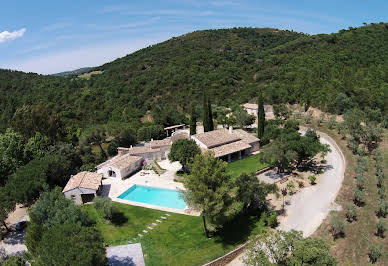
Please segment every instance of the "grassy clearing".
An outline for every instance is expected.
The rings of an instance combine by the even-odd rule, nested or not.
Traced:
[[[242,173],[250,173],[255,172],[262,169],[266,167],[268,167],[268,165],[259,162],[260,154],[256,154],[251,156],[229,163],[227,167],[227,170],[231,175],[234,179],[236,177]]]
[[[196,217],[171,213],[166,220],[161,219],[160,216],[165,216],[165,212],[122,204],[114,203],[120,214],[115,216],[112,222],[108,222],[94,209],[93,205],[87,205],[83,206],[84,209],[95,223],[96,228],[101,231],[106,245],[120,245],[135,242],[141,242],[146,264],[149,265],[199,265],[207,262],[219,257],[245,242],[252,233],[257,233],[264,228],[264,223],[255,216],[248,217],[243,215],[224,227],[224,230],[217,236],[208,239],[204,236],[201,217]],[[152,227],[152,223],[159,224],[152,230],[147,229],[148,225]],[[134,240],[139,232],[145,236]],[[156,219],[163,221],[161,224],[157,223]],[[143,229],[149,231],[147,234],[143,233]]]
[[[369,249],[372,244],[384,244],[384,255],[379,259],[375,265],[387,265],[388,257],[388,237],[382,239],[375,236],[377,219],[376,215],[378,195],[377,190],[377,179],[375,173],[375,163],[372,156],[370,156],[367,178],[366,191],[366,204],[362,207],[357,207],[358,219],[352,223],[346,222],[345,237],[334,241],[329,231],[330,227],[329,224],[332,216],[337,215],[345,220],[345,211],[336,212],[332,211],[314,235],[324,238],[331,247],[331,251],[338,259],[340,265],[366,265],[370,264],[368,256]],[[314,124],[309,126],[326,133],[332,137],[337,143],[343,152],[347,163],[346,168],[344,181],[338,196],[337,195],[336,202],[343,207],[346,202],[352,203],[353,199],[353,190],[355,186],[354,169],[356,164],[355,157],[346,146],[346,141],[339,136],[335,130],[329,130],[325,125],[318,127]],[[388,132],[385,130],[383,141],[379,148],[383,153],[385,157],[385,171],[387,176],[388,166]],[[388,186],[388,181],[386,178],[384,186]]]
[[[97,145],[93,145],[92,148],[92,152],[97,155],[100,154],[101,151],[99,146]],[[101,145],[105,152],[107,152],[107,149],[109,145],[109,143],[102,143]]]
[[[103,73],[103,71],[93,71],[91,72],[82,74],[78,76],[79,78],[90,79],[92,75],[99,75]]]

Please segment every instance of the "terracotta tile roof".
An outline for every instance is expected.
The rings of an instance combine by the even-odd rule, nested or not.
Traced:
[[[101,184],[102,176],[103,175],[98,173],[92,172],[83,171],[71,177],[62,192],[64,192],[80,187],[89,189],[98,190],[98,189]]]
[[[253,109],[257,110],[258,108],[258,104],[249,103],[245,103],[244,105],[243,103],[243,107],[247,109]]]
[[[140,147],[135,147],[129,148],[119,147],[118,150],[121,151],[125,152],[126,154],[137,155],[149,153],[158,152],[161,150],[158,148],[152,148],[149,146],[138,146]]]
[[[168,130],[177,128],[185,126],[185,124],[178,124],[180,125],[175,125],[163,128],[165,129],[163,130]]]
[[[209,149],[213,148],[217,146],[224,145],[233,142],[239,141],[240,139],[237,135],[233,134],[230,134],[228,130],[226,129],[219,129],[217,130],[211,131],[199,134],[192,136],[204,144]]]
[[[251,134],[241,129],[235,129],[237,130],[233,130],[233,134],[237,135],[242,141],[248,144],[254,143],[259,141],[261,140]]]
[[[167,140],[154,140],[149,142],[149,146],[154,149],[155,148],[166,146],[171,146],[172,144],[171,140],[169,139],[165,139]]]
[[[133,164],[139,162],[143,160],[143,158],[138,156],[134,156],[130,154],[125,154],[120,156],[119,157],[118,155],[116,159],[110,162],[111,167],[114,167],[120,170],[124,169]]]
[[[258,108],[258,104],[250,103],[246,103],[242,105],[245,109],[250,109],[257,110]],[[271,105],[264,105],[264,108],[265,112],[273,112],[273,106]]]
[[[250,148],[252,147],[248,144],[242,141],[237,141],[235,142],[234,142],[220,146],[210,149],[210,150],[214,152],[216,158],[221,157],[225,155],[240,151]]]

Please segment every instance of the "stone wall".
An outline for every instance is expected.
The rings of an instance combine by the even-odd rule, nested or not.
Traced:
[[[246,243],[242,245],[228,253],[223,256],[216,259],[203,265],[204,266],[223,266],[228,264],[229,263],[239,255],[243,252],[248,243],[247,241]]]

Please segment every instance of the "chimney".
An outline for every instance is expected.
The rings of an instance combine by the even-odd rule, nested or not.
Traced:
[[[233,127],[231,125],[229,128],[229,134],[232,134],[233,132]]]

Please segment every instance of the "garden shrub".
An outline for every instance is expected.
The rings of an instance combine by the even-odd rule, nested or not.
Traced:
[[[316,184],[316,176],[312,175],[313,176],[309,176],[309,178],[307,179],[309,179],[311,184],[313,185]]]
[[[387,226],[384,218],[380,218],[376,226],[377,228],[377,235],[383,238],[384,238],[384,234],[387,230]]]
[[[355,221],[357,218],[357,210],[356,206],[352,205],[354,204],[347,203],[345,206],[346,217],[349,222]]]
[[[382,253],[383,246],[381,245],[372,245],[370,248],[369,256],[372,263],[374,263],[381,257]]]
[[[113,216],[115,212],[115,208],[111,199],[107,197],[96,197],[94,200],[94,205],[96,210],[103,214],[104,218],[110,220],[112,220]]]
[[[365,196],[365,191],[361,190],[357,187],[356,187],[354,191],[354,201],[356,205],[361,206],[365,204],[366,194]]]

